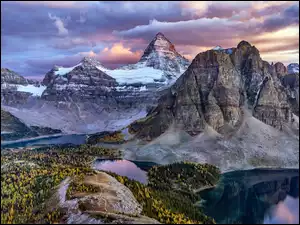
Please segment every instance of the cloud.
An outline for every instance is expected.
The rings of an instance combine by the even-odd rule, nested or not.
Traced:
[[[51,8],[81,8],[89,5],[85,2],[75,1],[13,1],[19,4],[30,5],[34,5],[43,6]]]
[[[54,21],[54,24],[55,26],[58,30],[58,35],[63,36],[65,36],[69,34],[68,29],[66,29],[64,23],[61,18],[54,16],[51,15],[51,13],[48,13],[49,18]]]
[[[122,43],[116,43],[110,48],[106,48],[100,52],[98,56],[97,57],[103,64],[108,66],[109,67],[116,67],[122,64],[132,63],[136,63],[140,58],[142,54],[142,51],[137,51],[133,52],[130,48],[126,47],[124,47]]]
[[[75,48],[79,46],[92,47],[96,46],[96,44],[95,42],[88,39],[87,39],[80,37],[64,37],[66,38],[61,38],[56,40],[52,46],[57,49],[70,49]]]
[[[256,26],[257,21],[253,20],[247,22],[247,24],[239,21],[231,21],[226,19],[220,18],[202,18],[198,19],[185,21],[173,22],[163,22],[155,20],[150,21],[148,25],[140,25],[128,30],[118,31],[114,31],[113,34],[118,35],[124,38],[134,38],[141,37],[146,39],[153,38],[157,32],[162,32],[168,37],[172,37],[171,41],[176,45],[181,44],[189,45],[214,46],[219,44],[222,42],[227,45],[235,44],[236,40],[240,39],[247,35],[248,31],[252,29]]]
[[[266,18],[263,24],[263,28],[262,26],[263,31],[269,31],[267,32],[274,31],[275,31],[291,25],[295,25],[299,24],[299,2],[298,4],[292,5],[285,9],[283,13],[278,13],[276,14]]]

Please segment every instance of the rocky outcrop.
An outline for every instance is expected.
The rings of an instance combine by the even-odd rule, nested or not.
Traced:
[[[78,193],[72,196],[72,200],[61,201],[61,207],[66,208],[75,205],[70,211],[69,209],[68,222],[84,220],[88,225],[97,219],[98,223],[109,223],[116,224],[114,223],[123,224],[146,224],[150,223],[159,224],[159,222],[142,214],[142,206],[138,203],[133,194],[128,188],[106,173],[98,171],[96,175],[86,176],[83,181],[84,185],[89,185],[99,189],[99,191],[91,194],[86,192]],[[66,189],[63,193],[65,196]],[[64,195],[61,199],[65,199]]]
[[[267,62],[261,59],[258,49],[245,41],[241,41],[236,48],[232,48],[232,52],[220,51],[219,49],[206,51],[197,55],[187,70],[166,93],[165,95],[160,98],[158,106],[148,114],[147,118],[143,121],[137,121],[130,126],[131,132],[136,132],[138,137],[149,140],[162,134],[169,128],[171,124],[175,124],[190,134],[194,135],[200,133],[208,126],[221,133],[227,133],[239,126],[243,118],[243,107],[247,107],[252,110],[253,116],[267,124],[277,128],[281,129],[283,124],[291,122],[291,106],[288,101],[287,93],[277,76],[277,71],[279,74],[284,73],[285,69],[279,63],[274,67]]]
[[[284,64],[280,62],[276,62],[278,63],[274,63],[276,64],[274,65],[276,74],[278,77],[279,78],[280,78],[286,75],[287,73],[287,69],[284,65]]]

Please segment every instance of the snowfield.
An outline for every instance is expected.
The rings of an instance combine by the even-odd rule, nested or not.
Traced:
[[[33,85],[26,85],[28,86],[22,85],[16,85],[17,87],[17,91],[23,92],[27,92],[32,93],[33,96],[41,96],[44,91],[46,88],[46,86],[42,86],[42,85],[39,87],[37,87]]]
[[[78,64],[72,67],[56,67],[59,69],[53,73],[56,75],[64,75],[70,72],[75,68],[76,68],[76,67],[81,65],[81,63]]]

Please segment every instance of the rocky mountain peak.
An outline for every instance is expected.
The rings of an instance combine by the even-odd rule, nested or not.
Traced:
[[[278,63],[275,63],[274,68],[275,66],[275,71],[278,77],[279,77],[283,76],[287,74],[287,69],[284,65],[284,64],[280,62],[276,62]]]
[[[244,40],[243,40],[238,44],[237,48],[246,48],[250,47],[251,48],[252,47],[250,43]]]
[[[90,57],[85,57],[80,61],[81,65],[96,66],[102,66],[102,65],[99,61],[94,58]]]
[[[153,67],[153,68],[162,70],[166,72],[179,73],[182,71],[186,70],[189,64],[189,61],[177,52],[174,45],[161,33],[159,32],[150,43],[145,50],[144,53],[138,63],[143,64],[148,67]]]

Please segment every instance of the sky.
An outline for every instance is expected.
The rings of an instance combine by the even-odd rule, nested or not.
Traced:
[[[157,33],[161,32],[174,44],[177,51],[191,61],[197,54],[219,45],[225,48],[236,47],[241,40],[245,40],[259,49],[262,58],[270,63],[279,61],[287,65],[294,62],[299,62],[299,1],[234,1],[228,2],[207,1],[203,2],[199,1],[132,2],[128,1],[117,2],[101,1],[87,1],[83,2],[73,1],[1,1],[1,66],[15,71],[24,76],[31,78],[42,78],[54,65],[63,66],[74,66],[85,56],[96,57],[106,68],[116,68],[126,64],[137,63],[147,46]]]

